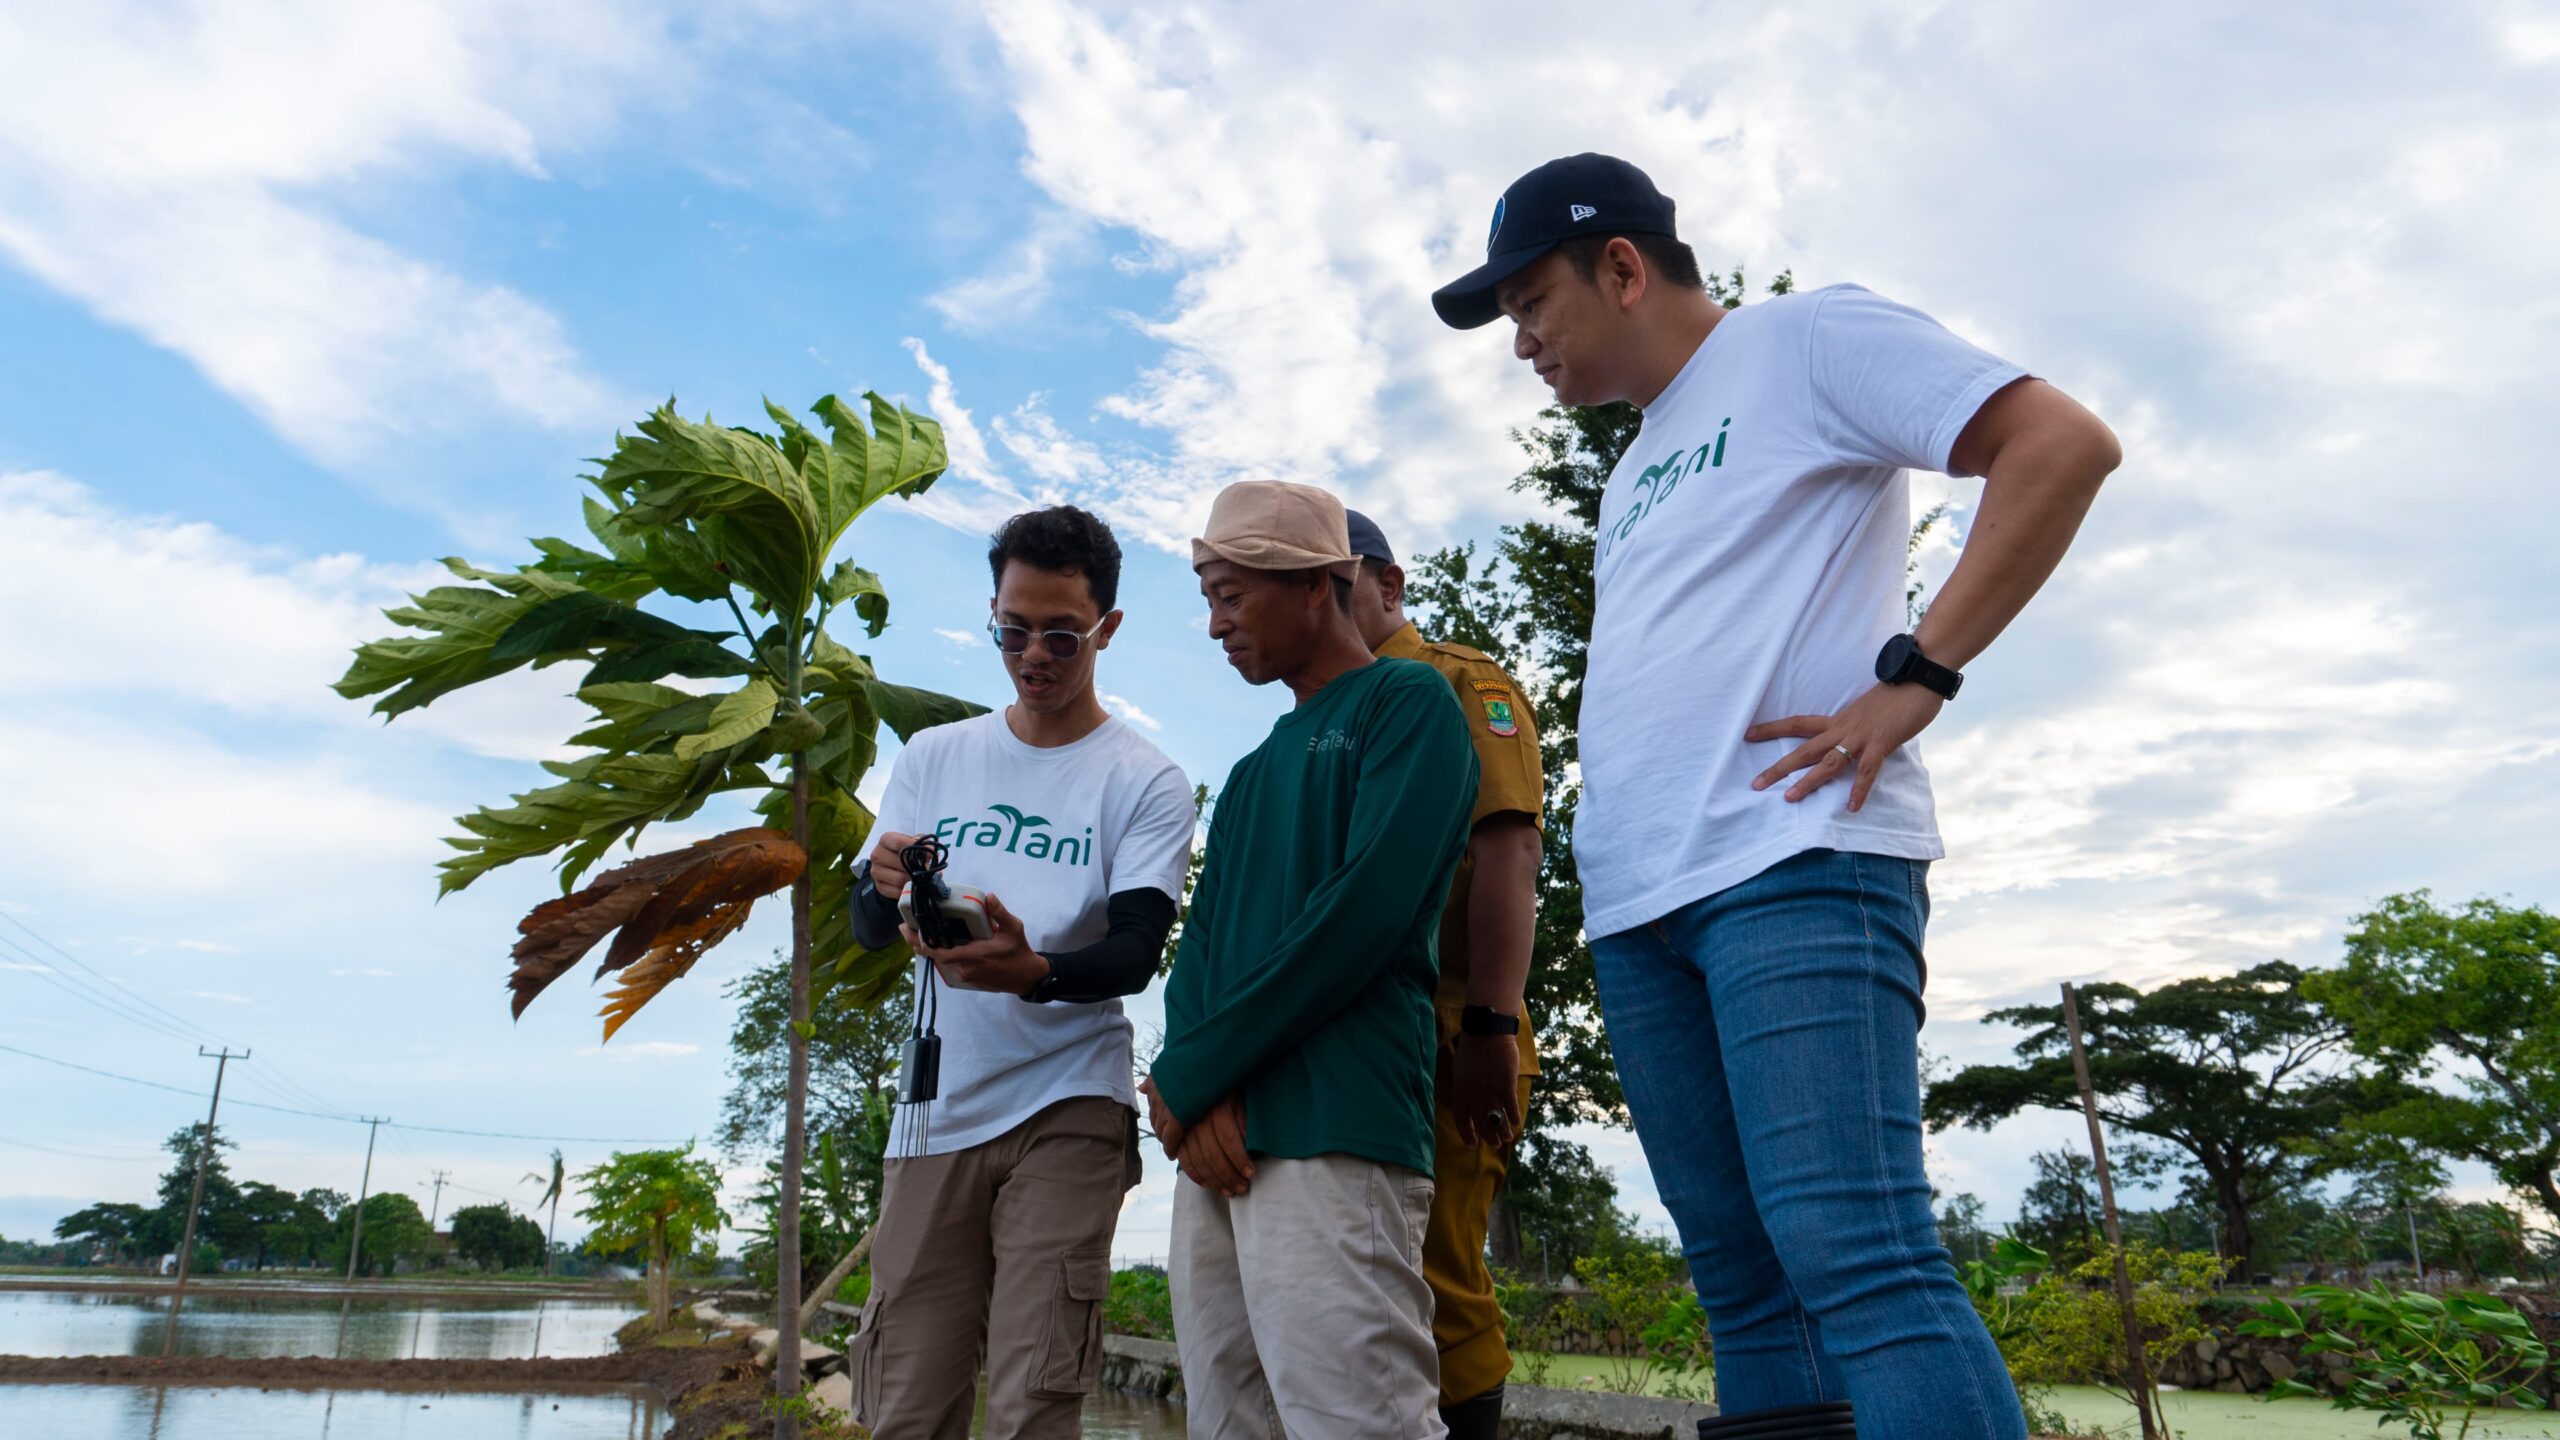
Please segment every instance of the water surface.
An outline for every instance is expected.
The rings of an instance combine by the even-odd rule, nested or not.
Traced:
[[[411,1393],[347,1390],[306,1391],[127,1385],[0,1384],[0,1434],[34,1437],[79,1437],[83,1440],[412,1440],[660,1440],[673,1426],[661,1403],[652,1395]]]
[[[461,1359],[595,1356],[612,1352],[614,1333],[640,1310],[609,1300],[408,1296],[330,1297],[282,1293],[272,1296],[190,1294],[178,1325],[176,1354],[253,1357],[312,1356],[372,1359]],[[170,1302],[166,1295],[0,1290],[0,1355],[161,1355]]]

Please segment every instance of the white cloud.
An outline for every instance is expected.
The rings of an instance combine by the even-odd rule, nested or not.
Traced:
[[[699,1053],[701,1046],[687,1042],[659,1041],[625,1041],[580,1048],[576,1053],[583,1057],[599,1057],[632,1061],[650,1061],[680,1058]]]
[[[926,299],[957,331],[983,334],[1024,320],[1049,299],[1052,289],[1052,270],[1059,260],[1089,242],[1092,223],[1067,211],[1044,211],[1006,257],[984,273],[952,285]]]
[[[979,647],[987,642],[982,634],[965,630],[936,627],[933,633],[955,647],[965,649]]]
[[[207,523],[119,511],[77,483],[48,472],[0,473],[0,613],[32,617],[53,612],[64,595],[80,594],[79,624],[0,625],[0,667],[31,695],[55,698],[174,697],[244,716],[326,721],[342,727],[375,726],[364,704],[343,700],[326,687],[344,671],[355,645],[397,630],[379,611],[412,591],[451,580],[439,567],[385,567],[348,553],[309,559],[251,546]],[[400,727],[438,735],[481,753],[511,758],[552,757],[585,713],[564,695],[569,683],[550,672],[522,672],[402,717]]]
[[[543,425],[591,424],[620,408],[585,368],[551,312],[510,287],[458,275],[364,233],[330,210],[329,193],[367,178],[403,178],[440,163],[499,167],[539,177],[545,139],[576,143],[598,127],[600,98],[641,82],[656,62],[658,21],[611,7],[435,3],[407,0],[348,7],[311,0],[283,7],[229,0],[178,11],[132,3],[15,8],[0,18],[0,52],[45,57],[0,91],[0,253],[45,283],[186,358],[290,440],[328,462],[348,464],[385,438],[435,432],[492,412]]]
[[[1163,728],[1161,721],[1146,712],[1133,702],[1123,697],[1105,692],[1096,692],[1103,704],[1129,722],[1153,732],[1161,732]]]

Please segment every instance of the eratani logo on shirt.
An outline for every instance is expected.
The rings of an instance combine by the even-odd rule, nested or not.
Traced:
[[[1715,436],[1692,451],[1681,451],[1643,470],[1630,488],[1630,503],[1620,517],[1600,537],[1598,557],[1605,560],[1617,542],[1634,532],[1653,511],[1670,498],[1685,477],[1707,468],[1720,468],[1724,462],[1731,417],[1726,417]]]
[[[1346,731],[1332,730],[1310,738],[1307,749],[1310,754],[1318,754],[1334,752],[1346,752],[1355,748],[1355,741]]]
[[[991,804],[985,808],[998,819],[988,820],[950,816],[939,820],[932,833],[954,851],[966,848],[991,849],[1057,864],[1083,866],[1092,864],[1093,830],[1086,825],[1081,838],[1051,833],[1051,820],[1002,803]]]

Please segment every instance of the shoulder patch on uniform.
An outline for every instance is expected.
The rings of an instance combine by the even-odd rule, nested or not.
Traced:
[[[1512,702],[1507,693],[1485,690],[1481,697],[1489,731],[1496,736],[1507,737],[1515,735],[1518,728]]]
[[[1476,679],[1470,678],[1467,683],[1480,693],[1508,696],[1513,687],[1504,679]]]

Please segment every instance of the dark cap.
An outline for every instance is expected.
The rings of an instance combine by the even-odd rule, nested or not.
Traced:
[[[1391,565],[1396,563],[1395,556],[1380,528],[1361,512],[1345,510],[1351,554],[1357,557]]]
[[[1501,312],[1493,296],[1497,285],[1566,241],[1580,235],[1653,234],[1675,238],[1674,206],[1635,165],[1611,156],[1586,152],[1545,163],[1514,181],[1494,207],[1485,263],[1435,292],[1431,300],[1439,316],[1453,328],[1473,329],[1493,321]]]

